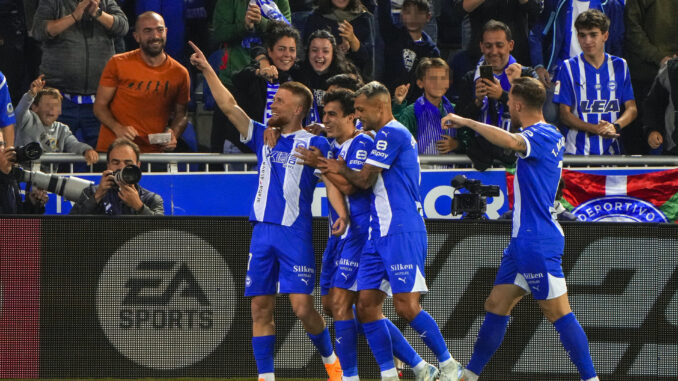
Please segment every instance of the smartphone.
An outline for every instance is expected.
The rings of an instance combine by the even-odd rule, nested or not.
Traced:
[[[494,80],[493,67],[490,65],[481,65],[479,69],[480,73],[480,78],[488,79],[489,81],[493,82]]]

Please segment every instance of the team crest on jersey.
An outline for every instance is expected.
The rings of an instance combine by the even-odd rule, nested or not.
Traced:
[[[12,114],[14,110],[13,107],[12,103],[10,103],[12,102],[8,103],[6,109],[8,114]]]
[[[416,59],[416,53],[413,51],[409,49],[403,49],[402,53],[403,57],[403,63],[407,71],[411,71],[412,68]]]
[[[641,222],[645,223],[656,222],[669,222],[663,212],[649,202],[629,196],[608,196],[587,201],[587,202],[580,205],[572,211],[580,221],[599,222]]]
[[[617,83],[614,81],[610,81],[608,84],[608,89],[611,91],[615,91],[617,88]]]

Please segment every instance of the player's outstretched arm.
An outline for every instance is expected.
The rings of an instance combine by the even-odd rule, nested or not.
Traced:
[[[523,138],[517,134],[508,132],[500,128],[483,123],[470,119],[461,117],[455,114],[451,113],[442,119],[442,129],[468,127],[475,131],[487,139],[492,144],[519,152],[524,153],[527,151],[527,146]]]
[[[242,136],[247,136],[250,120],[246,113],[239,107],[235,99],[228,89],[221,83],[216,73],[208,62],[202,51],[193,43],[190,40],[188,43],[194,51],[190,58],[190,63],[202,72],[215,99],[216,103],[224,114],[226,115]]]
[[[348,168],[343,160],[338,160],[323,158],[319,160],[318,168],[325,174],[338,174],[342,176],[357,188],[362,189],[369,189],[375,184],[379,174],[381,173],[382,169],[366,163],[360,171],[355,171]]]

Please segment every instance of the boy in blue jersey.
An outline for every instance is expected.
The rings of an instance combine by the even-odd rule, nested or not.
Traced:
[[[257,154],[259,181],[250,218],[254,226],[252,235],[244,295],[250,296],[253,325],[252,344],[260,381],[274,381],[274,353],[275,339],[274,310],[276,293],[288,294],[293,311],[301,321],[309,337],[320,353],[331,381],[341,381],[341,368],[332,347],[332,342],[324,320],[314,307],[312,295],[315,283],[315,261],[312,244],[312,223],[311,204],[318,174],[313,168],[296,164],[295,147],[316,148],[325,156],[328,152],[330,143],[323,137],[315,136],[304,130],[301,123],[310,108],[312,97],[310,90],[298,82],[287,82],[280,85],[271,106],[272,116],[269,120],[269,125],[280,130],[282,136],[272,148],[264,143],[264,131],[267,127],[251,120],[236,102],[233,96],[223,85],[203,54],[194,44],[190,43],[195,52],[191,57],[191,63],[203,72],[217,104],[241,135],[241,140]],[[346,228],[347,214],[341,193],[330,183],[326,181],[328,198],[339,216],[333,227],[333,234],[342,235]]]
[[[557,77],[553,101],[559,105],[560,119],[567,129],[565,153],[583,155],[607,155],[622,154],[622,149],[618,139],[621,129],[629,125],[638,116],[628,66],[624,59],[605,53],[605,42],[608,41],[610,21],[600,10],[590,9],[580,14],[575,21],[578,40],[583,52],[579,55],[564,61]]]
[[[578,370],[582,379],[587,381],[598,380],[591,358],[586,335],[570,308],[561,261],[564,245],[563,232],[555,217],[554,203],[562,168],[563,151],[565,140],[557,129],[543,120],[542,107],[547,94],[543,84],[536,79],[521,77],[513,80],[508,102],[509,109],[512,121],[522,126],[522,133],[512,133],[478,122],[452,114],[443,118],[443,126],[458,128],[464,126],[471,128],[494,144],[516,151],[518,156],[514,181],[515,198],[512,236],[509,246],[505,249],[493,288],[485,303],[486,316],[479,332],[472,356],[461,379],[465,381],[475,381],[483,369],[502,342],[513,307],[528,293],[532,292],[545,316],[555,326],[565,349]]]
[[[1,71],[0,74],[0,146],[10,147],[14,145],[14,140],[16,119],[13,106],[11,100],[8,85],[5,77]]]
[[[358,332],[362,330],[359,323],[355,319],[353,309],[357,295],[357,280],[363,248],[368,239],[370,215],[370,191],[357,188],[340,175],[335,173],[327,173],[325,178],[334,184],[345,195],[350,214],[349,226],[344,236],[330,236],[323,258],[323,265],[320,279],[322,300],[323,305],[328,314],[334,318],[336,337],[336,352],[342,365],[344,381],[358,381],[357,358],[357,342]],[[370,135],[361,133],[354,125],[355,113],[353,92],[346,90],[334,90],[326,93],[323,100],[324,108],[323,121],[328,137],[334,139],[331,149],[331,157],[341,160],[352,170],[357,171],[361,170],[373,146],[373,140]],[[437,379],[438,373],[437,368],[423,360],[406,340],[398,328],[389,320],[382,316],[389,329],[394,355],[411,367],[417,381],[433,381]],[[322,156],[318,149],[311,151],[300,147],[298,155],[306,165],[317,166],[318,160]],[[330,206],[330,223],[336,219],[336,213]]]
[[[357,312],[369,345],[380,367],[382,380],[397,380],[398,376],[393,359],[393,347],[388,325],[382,314],[382,306],[386,296],[391,293],[397,314],[408,321],[414,330],[418,332],[428,347],[435,353],[440,365],[440,381],[457,380],[460,366],[450,355],[438,326],[431,316],[422,309],[419,303],[420,293],[428,291],[424,276],[424,269],[427,245],[426,230],[421,212],[421,201],[419,187],[420,168],[415,139],[403,125],[394,120],[391,110],[391,98],[388,89],[378,82],[370,82],[357,91],[355,102],[356,115],[362,121],[364,129],[376,131],[374,145],[360,171],[353,170],[342,160],[320,159],[319,167],[326,174],[339,174],[360,190],[372,188],[370,199],[370,223],[369,238],[361,255],[357,287],[359,293],[357,307]]]

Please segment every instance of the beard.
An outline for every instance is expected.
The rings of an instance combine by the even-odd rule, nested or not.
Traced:
[[[151,57],[155,57],[159,55],[163,52],[166,45],[166,41],[162,39],[155,39],[153,40],[149,40],[145,42],[140,43],[140,47],[143,52],[147,55]],[[154,46],[151,44],[157,41],[160,41],[161,43],[158,47]]]
[[[278,115],[274,115],[268,120],[267,125],[270,126],[278,127],[282,128],[286,125],[290,123],[290,119],[286,116]]]

